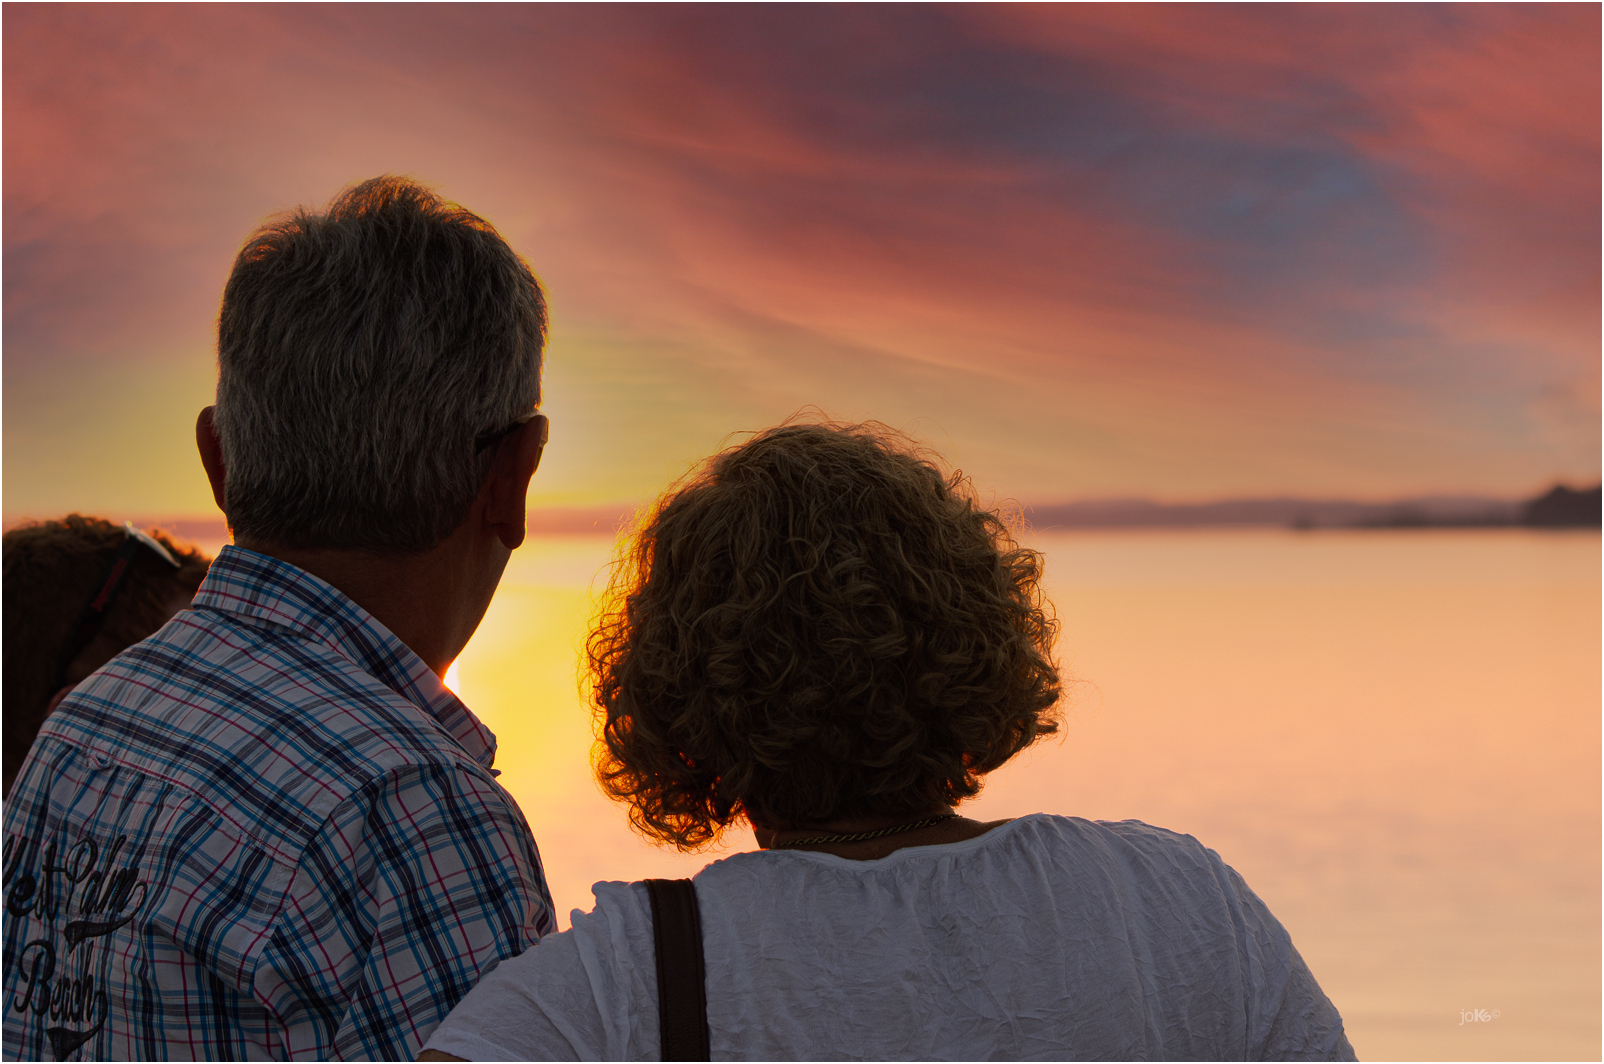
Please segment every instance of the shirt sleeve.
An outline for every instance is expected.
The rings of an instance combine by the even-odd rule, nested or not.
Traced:
[[[1322,990],[1281,924],[1235,870],[1223,865],[1240,904],[1241,942],[1250,979],[1249,1026],[1249,1059],[1284,1061],[1356,1061],[1338,1011]]]
[[[254,973],[253,994],[279,1019],[286,1058],[412,1060],[434,1028],[490,967],[521,952],[554,928],[552,905],[533,838],[515,803],[489,777],[458,766],[407,766],[372,782],[336,809],[304,850],[270,940]]]
[[[654,945],[645,888],[641,884],[599,883],[594,886],[597,904],[592,913],[573,912],[570,930],[544,938],[539,945],[489,973],[429,1039],[426,1047],[473,1061],[582,1060],[656,1060],[660,1055]]]

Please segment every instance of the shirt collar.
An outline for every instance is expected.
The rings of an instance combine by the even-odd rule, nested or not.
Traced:
[[[223,546],[193,600],[192,608],[207,608],[285,628],[305,638],[326,645],[381,682],[436,721],[475,761],[489,770],[495,758],[496,738],[409,647],[357,604],[328,583],[288,562],[232,545]]]

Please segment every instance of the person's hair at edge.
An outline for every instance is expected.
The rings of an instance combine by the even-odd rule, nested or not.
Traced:
[[[636,830],[687,851],[709,844],[737,819],[772,828],[804,827],[867,813],[915,813],[975,796],[984,776],[1043,735],[1056,731],[1060,680],[1051,650],[1058,626],[1040,590],[1042,555],[1018,546],[1001,517],[977,503],[971,483],[958,472],[947,475],[910,440],[880,424],[786,423],[710,458],[660,501],[625,548],[588,647],[590,689],[598,720],[597,777],[607,794],[627,803]]]
[[[126,539],[123,525],[74,513],[59,520],[26,523],[3,534],[3,699],[3,777],[12,779],[28,751],[53,694],[58,656],[81,612],[105,579],[108,568]],[[210,559],[193,547],[174,540],[157,528],[148,533],[169,550],[181,566],[176,571],[148,550],[137,551],[97,634],[69,665],[65,681],[74,685],[116,654],[154,632],[170,617],[175,600],[191,598],[209,570]]]
[[[526,264],[486,221],[408,179],[384,175],[340,193],[321,214],[299,208],[262,226],[240,251],[224,291],[218,329],[219,376],[215,420],[226,468],[226,504],[234,537],[292,548],[346,548],[384,553],[428,550],[460,525],[487,476],[495,450],[476,453],[476,437],[502,431],[538,407],[547,310],[540,284]]]

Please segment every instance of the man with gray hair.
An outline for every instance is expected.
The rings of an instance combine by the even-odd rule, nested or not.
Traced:
[[[526,491],[547,439],[539,386],[547,313],[532,272],[485,221],[407,180],[383,177],[347,189],[322,214],[298,210],[258,230],[236,259],[219,314],[217,401],[197,421],[200,457],[235,540],[219,554],[190,608],[78,685],[43,726],[5,808],[4,1055],[7,1059],[411,1059],[439,1021],[491,966],[522,951],[555,926],[536,846],[520,810],[493,778],[494,737],[441,681],[484,615],[510,553],[524,538]]]

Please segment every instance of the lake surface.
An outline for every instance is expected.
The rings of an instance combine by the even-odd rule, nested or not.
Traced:
[[[1361,1059],[1599,1059],[1600,1039],[1600,536],[1511,530],[1300,532],[1243,530],[1045,534],[1032,542],[1048,556],[1048,587],[1063,626],[1058,652],[1073,683],[1063,733],[993,774],[983,795],[964,811],[983,820],[1043,811],[1105,819],[1138,819],[1195,835],[1236,867],[1276,913],[1341,1013]],[[523,807],[538,839],[563,927],[571,908],[589,909],[593,881],[688,875],[719,854],[682,855],[652,847],[629,832],[623,811],[602,797],[589,777],[590,719],[577,687],[579,648],[613,543],[601,538],[532,538],[514,558],[484,624],[457,664],[457,690],[499,737],[501,778]],[[738,831],[730,848],[751,847],[750,832]]]

